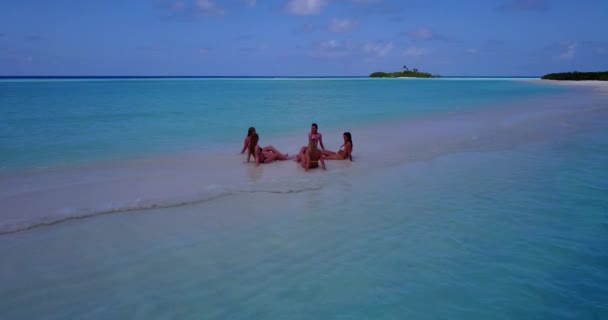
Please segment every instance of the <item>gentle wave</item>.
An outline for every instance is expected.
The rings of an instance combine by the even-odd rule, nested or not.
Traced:
[[[254,184],[250,184],[229,188],[218,186],[210,186],[203,192],[189,196],[179,198],[147,200],[137,199],[129,203],[125,203],[109,204],[99,208],[67,208],[53,215],[45,216],[30,220],[10,221],[4,221],[0,226],[0,235],[15,233],[41,227],[54,225],[73,220],[88,218],[101,215],[156,209],[171,208],[203,203],[234,195],[245,193],[261,193],[286,194],[299,193],[319,190],[323,187],[320,183],[306,179],[300,179],[295,181],[291,180],[279,180]]]

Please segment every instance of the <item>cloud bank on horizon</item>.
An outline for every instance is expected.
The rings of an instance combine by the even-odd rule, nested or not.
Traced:
[[[0,75],[201,75],[364,76],[376,71],[396,71],[405,65],[436,74],[472,76],[515,76],[540,75],[551,72],[608,70],[608,39],[596,21],[608,21],[608,1],[600,0],[575,1],[563,0],[488,0],[484,1],[358,0],[150,0],[123,2],[42,2],[35,0],[8,0],[0,3]]]

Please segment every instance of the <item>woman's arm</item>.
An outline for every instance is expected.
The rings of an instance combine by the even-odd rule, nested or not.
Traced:
[[[349,143],[345,145],[345,158],[348,158],[351,162],[353,161],[352,156],[352,145],[353,144]]]
[[[327,170],[327,168],[325,168],[325,160],[323,160],[323,156],[321,156],[320,155],[319,160],[321,163],[321,168],[323,168],[323,170]]]
[[[325,170],[326,170],[325,162],[323,158],[322,154],[319,155],[319,160],[321,163],[322,169]],[[320,151],[319,153],[321,153]]]
[[[322,134],[319,133],[318,135],[320,147],[324,150],[325,149],[324,146],[322,139]]]
[[[254,156],[256,161],[256,167],[259,167],[260,163],[259,154],[261,151],[258,151],[258,148],[256,147]]]
[[[250,137],[246,137],[244,141],[244,145],[243,148],[241,152],[242,155],[248,147],[249,145]]]
[[[307,151],[306,153],[305,151],[302,161],[302,167],[306,170],[304,171],[308,171],[310,167],[310,158]]]

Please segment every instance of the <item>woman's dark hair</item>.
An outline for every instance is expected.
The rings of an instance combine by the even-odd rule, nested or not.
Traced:
[[[251,137],[251,135],[255,132],[255,128],[254,127],[250,127],[248,130],[248,132],[247,137]]]
[[[254,133],[251,137],[251,139],[249,143],[249,150],[252,155],[255,155],[255,149],[258,143],[259,139],[259,135],[256,133]]]
[[[318,130],[318,125],[316,123],[312,123],[312,126],[316,127],[314,128]]]
[[[351,146],[353,145],[351,133],[349,132],[344,132],[344,134],[347,138],[348,142],[352,143],[351,144]]]

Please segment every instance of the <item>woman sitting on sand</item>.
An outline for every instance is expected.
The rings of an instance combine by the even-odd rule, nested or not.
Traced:
[[[322,134],[318,132],[318,125],[314,122],[311,126],[311,131],[308,135],[309,144],[311,140],[316,140],[318,141],[320,145],[322,150],[325,150],[322,139]],[[307,146],[303,146],[300,150],[299,154],[295,157],[295,159],[298,163],[302,160],[307,148]]]
[[[322,152],[317,148],[317,139],[312,139],[309,143],[304,155],[302,157],[302,166],[307,172],[311,168],[317,168],[320,160],[322,169],[326,170],[325,162],[324,161]]]
[[[325,150],[322,151],[323,155],[326,160],[343,160],[348,159],[352,162],[352,152],[353,146],[351,132],[344,132],[343,136],[344,142],[337,153],[331,151]]]
[[[242,154],[246,151],[249,146],[250,141],[251,137],[255,132],[256,134],[256,129],[253,127],[249,127],[247,135],[244,141],[244,145],[242,150],[241,153]]]
[[[256,162],[256,168],[261,163],[269,163],[276,160],[287,160],[287,154],[284,155],[272,146],[268,146],[263,148],[258,147],[259,135],[255,132],[251,137],[249,144],[249,153],[247,159],[248,163],[252,154],[253,154]]]

